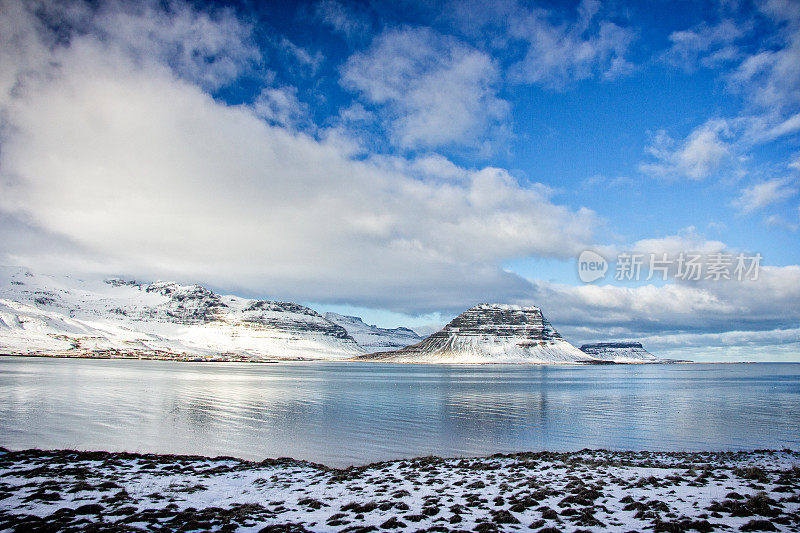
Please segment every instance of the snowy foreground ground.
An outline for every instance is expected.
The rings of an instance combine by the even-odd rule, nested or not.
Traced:
[[[800,452],[668,453],[585,451],[574,453],[533,453],[462,459],[424,458],[394,461],[340,470],[286,458],[255,463],[235,459],[66,451],[28,451],[0,453],[0,531],[366,531],[385,530],[408,531],[667,531],[800,531]]]

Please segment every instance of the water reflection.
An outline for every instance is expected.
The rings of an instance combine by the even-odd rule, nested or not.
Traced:
[[[255,459],[287,455],[339,466],[421,454],[468,455],[529,450],[571,450],[589,447],[636,449],[730,449],[799,447],[800,364],[698,365],[593,367],[436,366],[323,363],[275,364],[205,364],[135,361],[0,358],[0,445],[12,448],[62,447],[239,456]]]

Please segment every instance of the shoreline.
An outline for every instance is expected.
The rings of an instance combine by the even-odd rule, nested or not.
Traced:
[[[169,361],[187,363],[212,363],[225,362],[248,363],[275,363],[291,361],[306,361],[304,360],[298,360],[266,359],[261,360],[243,357],[222,356],[222,357],[173,354],[162,354],[127,355],[123,354],[117,355],[112,355],[105,353],[56,354],[42,353],[14,354],[4,353],[0,353],[0,357],[25,357],[36,358],[69,359],[110,360],[135,360],[158,361]]]
[[[800,530],[800,451],[772,450],[717,452],[640,452],[585,449],[577,452],[530,452],[482,457],[401,459],[339,469],[303,460],[284,458],[255,462],[236,458],[61,450],[0,451],[0,530],[25,531],[33,529],[78,530],[90,524],[118,531],[190,528],[213,531],[376,531],[380,530],[479,531],[657,531],[773,531]]]
[[[590,360],[571,363],[517,362],[486,362],[482,363],[472,362],[466,363],[414,361],[384,361],[373,359],[352,358],[348,359],[283,359],[279,358],[263,359],[255,359],[242,356],[206,356],[171,354],[129,354],[90,353],[84,352],[75,354],[65,353],[0,353],[0,357],[19,357],[59,359],[118,360],[170,361],[185,363],[265,363],[269,364],[280,363],[306,362],[355,363],[385,363],[405,365],[466,366],[489,366],[493,365],[514,366],[549,366],[582,367],[692,364],[748,364],[759,363],[755,361],[711,361],[669,360],[634,362],[619,362],[611,361],[595,362]],[[763,361],[767,363],[784,363],[781,361]]]

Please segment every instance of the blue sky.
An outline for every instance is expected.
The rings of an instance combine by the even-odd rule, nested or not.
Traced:
[[[601,215],[608,227],[607,239],[625,242],[675,233],[689,226],[734,248],[761,251],[773,265],[797,264],[800,249],[796,244],[800,202],[796,194],[797,170],[788,167],[799,158],[798,125],[780,138],[733,147],[745,133],[739,130],[717,137],[730,152],[724,157],[747,159],[741,162],[720,161],[689,180],[679,172],[665,176],[641,170],[642,165],[653,162],[646,152],[660,130],[678,144],[710,120],[732,121],[770,115],[772,124],[796,116],[798,99],[788,94],[774,97],[787,102],[758,105],[749,92],[760,88],[737,85],[729,80],[749,57],[765,51],[783,51],[778,35],[791,31],[791,24],[773,13],[793,10],[791,3],[707,2],[590,3],[564,2],[529,4],[506,2],[495,8],[477,2],[466,20],[458,20],[447,3],[432,2],[401,9],[384,4],[310,2],[250,9],[246,4],[233,6],[246,17],[254,17],[264,36],[264,48],[285,37],[318,61],[312,72],[299,68],[288,58],[268,63],[276,84],[296,88],[298,101],[307,108],[314,127],[335,122],[342,108],[361,104],[367,111],[380,113],[382,108],[341,85],[341,73],[349,57],[368,48],[376,37],[399,29],[428,28],[488,56],[498,67],[492,94],[508,105],[508,112],[498,123],[507,130],[486,153],[458,141],[404,148],[386,138],[386,125],[370,128],[374,151],[406,157],[437,153],[464,167],[497,166],[507,169],[523,183],[530,181],[553,187],[558,201],[575,209],[588,207]],[[514,82],[512,73],[525,53],[525,38],[511,36],[510,21],[494,18],[492,10],[526,14],[538,10],[555,29],[578,26],[581,9],[597,11],[574,46],[603,47],[596,41],[599,24],[614,23],[631,37],[619,54],[629,65],[623,74],[604,77],[609,67],[601,58],[582,65],[589,73],[546,72],[537,83]],[[782,178],[788,179],[774,203],[748,211],[733,205],[747,187]],[[249,102],[260,85],[227,86],[217,96],[230,103]],[[349,37],[331,21],[337,16],[347,17],[356,28]],[[709,55],[731,47],[729,60],[708,64]],[[787,80],[786,91],[798,91],[797,80]],[[678,35],[692,36],[682,42]]]
[[[721,2],[339,2],[109,2],[3,2],[0,19],[0,171],[3,262],[39,269],[203,283],[223,292],[311,303],[316,309],[352,312],[382,326],[435,326],[481,300],[540,305],[571,342],[640,338],[663,354],[708,359],[800,360],[800,5],[793,1]],[[764,268],[758,281],[616,281],[613,275],[586,285],[577,276],[576,257],[587,248],[601,253],[612,263],[619,252],[762,254]]]

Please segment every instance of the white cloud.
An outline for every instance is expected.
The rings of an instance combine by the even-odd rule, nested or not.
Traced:
[[[61,32],[75,28],[81,33],[91,33],[111,47],[115,47],[138,62],[155,62],[168,65],[175,74],[209,89],[216,89],[234,80],[244,72],[260,64],[262,60],[261,53],[252,38],[252,27],[238,19],[230,9],[196,10],[188,3],[176,1],[159,2],[152,0],[133,2],[109,0],[93,5],[80,2],[31,2],[27,4],[30,11],[35,10],[45,18],[57,21]]]
[[[749,146],[767,143],[792,135],[800,131],[800,112],[786,116],[774,110],[770,110],[762,113],[740,116],[730,121],[741,133],[740,138],[743,144]]]
[[[360,103],[356,102],[349,106],[340,110],[339,115],[339,119],[346,123],[352,123],[369,122],[375,119],[374,114],[369,111]]]
[[[749,25],[744,26],[737,24],[733,19],[724,19],[713,25],[703,23],[691,29],[671,33],[668,38],[672,44],[663,56],[664,61],[689,71],[694,70],[701,66],[709,68],[714,68],[735,60],[742,54],[734,43],[749,31]]]
[[[578,18],[573,22],[553,22],[553,12],[537,9],[516,17],[510,22],[509,33],[512,37],[528,42],[528,47],[524,59],[510,69],[510,78],[519,82],[537,84],[552,88],[560,88],[571,82],[589,78],[599,75],[606,79],[612,79],[633,69],[633,65],[625,58],[629,47],[635,36],[634,31],[619,26],[608,20],[598,20],[600,2],[593,0],[583,0],[578,7]]]
[[[334,0],[322,0],[315,6],[315,13],[318,18],[329,26],[335,31],[350,39],[359,38],[366,34],[370,28],[370,24],[362,17],[357,14],[352,12],[350,8],[339,2]]]
[[[800,35],[788,47],[777,51],[764,51],[748,57],[731,77],[731,81],[747,92],[754,102],[762,106],[783,108],[800,103],[800,67],[797,66],[800,61]]]
[[[759,10],[776,21],[788,23],[792,26],[797,25],[800,21],[800,6],[793,0],[761,0],[757,5]]]
[[[697,361],[796,361],[800,355],[800,328],[779,328],[767,330],[739,330],[717,333],[687,333],[679,332],[662,334],[640,333],[636,334],[625,328],[613,328],[565,327],[559,331],[576,340],[578,344],[610,339],[621,340],[633,340],[641,342],[647,350],[659,357]]]
[[[294,66],[299,67],[298,72],[314,76],[324,60],[324,56],[319,52],[313,53],[306,49],[295,44],[287,38],[283,37],[277,43],[277,48],[291,58]]]
[[[519,299],[517,303],[539,305],[565,339],[576,344],[614,340],[640,340],[658,356],[704,360],[758,359],[762,360],[795,359],[800,355],[800,346],[793,341],[800,318],[800,265],[779,267],[764,265],[768,258],[762,258],[755,280],[750,273],[742,279],[706,279],[705,269],[698,280],[676,279],[673,265],[666,283],[621,286],[613,283],[574,285],[533,280],[534,289],[527,298]],[[706,239],[691,226],[673,235],[637,241],[621,249],[632,253],[667,255],[673,262],[681,252],[709,255],[720,252],[734,255],[731,270],[735,269],[737,251],[720,241]],[[619,251],[610,249],[603,254],[609,259]],[[758,251],[744,251],[745,258],[753,257]],[[605,279],[613,280],[613,266]],[[642,270],[642,281],[647,275],[646,264]]]
[[[720,136],[718,131],[704,131],[706,138],[698,138],[698,156],[682,163],[675,154],[675,147],[665,147],[659,141],[673,142],[665,134],[656,138],[651,148],[659,162],[642,164],[642,170],[651,174],[670,175],[687,174],[691,177],[705,177],[728,158],[733,147],[742,158],[749,158],[744,151],[755,146],[795,135],[800,129],[800,21],[800,14],[795,3],[778,0],[756,2],[759,13],[733,6],[737,16],[724,18],[715,24],[702,23],[688,30],[673,32],[670,36],[673,45],[661,56],[665,61],[690,71],[702,66],[711,68],[729,66],[723,75],[729,90],[743,95],[745,105],[738,115],[725,121],[725,129]],[[753,28],[758,28],[758,39],[753,39]],[[721,123],[718,119],[709,123]]]
[[[646,149],[647,154],[653,158],[656,162],[643,162],[639,167],[642,172],[655,176],[664,177],[683,177],[695,180],[701,180],[708,177],[723,165],[731,157],[731,146],[725,139],[731,135],[729,125],[725,120],[713,119],[694,129],[682,142],[677,142],[673,139],[663,130],[656,132],[650,144]]]
[[[800,113],[793,114],[778,124],[768,130],[766,134],[767,139],[771,140],[779,138],[784,136],[793,134],[800,131]]]
[[[798,191],[795,181],[790,178],[773,178],[742,189],[738,198],[733,201],[734,206],[744,213],[749,213],[756,211],[773,204],[783,201],[796,195]]]
[[[755,104],[769,110],[791,110],[800,104],[800,14],[796,8],[796,3],[790,2],[771,1],[760,3],[759,7],[768,16],[772,18],[778,28],[767,46],[746,57],[729,77],[731,87],[741,91]]]
[[[442,156],[437,154],[428,154],[430,155],[420,157],[413,161],[413,169],[424,175],[436,177],[447,180],[460,180],[467,177],[468,173]]]
[[[690,226],[679,231],[678,233],[659,238],[642,239],[637,241],[631,246],[630,251],[648,254],[656,254],[660,255],[665,253],[670,257],[674,257],[683,252],[693,252],[703,254],[711,254],[724,251],[726,247],[725,243],[720,241],[708,240],[697,232],[695,227]]]
[[[309,110],[307,104],[299,101],[297,97],[297,90],[293,87],[278,88],[274,87],[269,87],[262,90],[262,91],[253,104],[253,110],[260,117],[274,124],[290,128],[296,128],[302,124],[308,123]]]
[[[670,283],[662,286],[623,287],[610,285],[593,285],[575,286],[538,282],[530,302],[536,302],[564,336],[575,344],[615,339],[640,340],[655,353],[664,357],[728,360],[737,358],[772,360],[783,358],[798,358],[800,347],[797,343],[797,325],[800,320],[800,266],[784,267],[761,267],[758,281],[708,281],[691,284]],[[788,351],[780,348],[794,342]],[[749,346],[749,353],[741,350]]]
[[[779,215],[773,215],[768,216],[764,218],[764,223],[768,226],[783,228],[793,232],[797,231],[800,227],[798,223],[788,221]]]
[[[480,299],[510,299],[530,289],[527,282],[497,266],[508,257],[535,255],[568,258],[592,241],[597,221],[591,210],[572,210],[553,202],[547,187],[520,185],[502,168],[462,169],[434,155],[407,163],[413,170],[388,168],[378,157],[351,158],[337,136],[315,138],[282,126],[297,108],[290,91],[264,93],[260,114],[270,116],[270,125],[251,106],[228,107],[160,63],[138,61],[136,54],[87,32],[47,52],[45,61],[32,66],[0,45],[0,55],[18,71],[38,70],[1,102],[3,115],[10,125],[0,159],[0,212],[17,226],[48,241],[70,242],[71,246],[11,249],[3,239],[3,254],[34,268],[91,261],[95,269],[142,277],[174,278],[292,300],[348,303],[413,312],[440,309],[461,309]],[[454,53],[468,62],[473,52]]]
[[[586,179],[582,183],[582,187],[589,189],[603,188],[608,189],[631,187],[635,186],[636,182],[631,178],[624,176],[609,177],[599,174],[595,174]]]
[[[473,173],[465,168],[458,166],[444,156],[434,153],[430,153],[411,159],[386,156],[382,157],[372,156],[371,161],[385,169],[414,176],[421,179],[441,180],[458,182],[468,180]],[[539,189],[544,196],[549,196],[551,191],[543,189]]]
[[[405,28],[391,29],[376,37],[368,50],[354,54],[342,69],[342,82],[344,86],[362,95],[366,101],[382,108],[394,144],[403,148],[430,148],[451,145],[478,147],[488,131],[509,113],[509,104],[497,96],[499,72],[494,60],[487,55],[464,44],[451,37],[441,35],[428,28]]]

